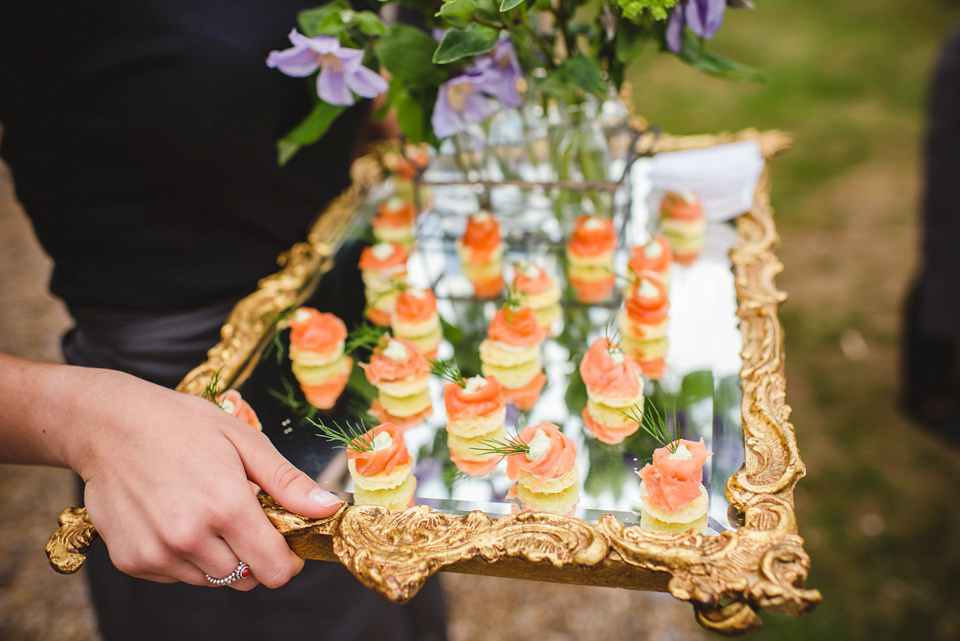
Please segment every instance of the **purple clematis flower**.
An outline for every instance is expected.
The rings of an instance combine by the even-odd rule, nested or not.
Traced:
[[[442,139],[464,130],[471,124],[476,124],[484,121],[496,111],[494,104],[482,89],[487,72],[477,69],[470,69],[463,74],[453,78],[440,86],[431,121],[435,135]]]
[[[666,31],[666,38],[668,46],[672,51],[679,52],[681,47],[684,27],[688,25],[696,35],[709,39],[715,35],[721,25],[728,0],[681,0],[672,10]]]
[[[490,53],[477,58],[465,72],[441,85],[431,120],[436,137],[443,139],[465,129],[468,125],[481,123],[494,113],[496,109],[490,98],[495,98],[503,107],[517,108],[523,103],[518,88],[523,76],[514,46],[506,34],[502,34],[498,43]]]
[[[483,80],[479,83],[482,91],[496,98],[504,107],[511,108],[519,107],[522,103],[522,99],[519,93],[518,86],[523,78],[523,74],[514,47],[507,34],[503,33],[494,49],[489,54],[476,59],[475,68],[484,72]]]
[[[379,74],[362,65],[363,51],[342,46],[336,38],[323,36],[308,38],[293,29],[288,37],[294,46],[282,51],[271,51],[267,59],[267,65],[293,77],[305,77],[320,69],[317,79],[317,94],[327,104],[348,106],[355,102],[353,93],[365,98],[372,98],[387,91],[388,84]]]

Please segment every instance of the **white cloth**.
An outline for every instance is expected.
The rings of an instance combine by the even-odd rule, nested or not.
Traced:
[[[764,164],[764,160],[758,145],[750,140],[700,149],[660,153],[653,157],[649,175],[650,187],[646,200],[649,212],[656,212],[666,191],[692,191],[698,195],[702,203],[706,219],[717,222],[731,219],[749,210],[752,204],[754,192]]]

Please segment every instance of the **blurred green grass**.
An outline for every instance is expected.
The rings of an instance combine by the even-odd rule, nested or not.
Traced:
[[[917,205],[921,187],[921,151],[926,99],[933,64],[946,35],[960,24],[960,1],[928,0],[907,3],[890,0],[807,1],[757,0],[755,11],[729,11],[710,49],[764,71],[770,80],[762,86],[712,79],[666,56],[646,52],[631,70],[636,111],[672,133],[686,134],[755,128],[788,130],[796,135],[794,148],[774,161],[772,198],[783,243],[778,253],[786,267],[777,282],[791,297],[780,310],[787,337],[787,398],[808,474],[796,491],[798,518],[812,567],[806,586],[822,591],[824,601],[812,615],[801,619],[764,613],[765,628],[754,639],[960,639],[960,509],[960,455],[901,417],[896,406],[900,306],[916,263]]]

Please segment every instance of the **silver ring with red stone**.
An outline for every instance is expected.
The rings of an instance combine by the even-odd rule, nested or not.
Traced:
[[[230,575],[222,578],[216,578],[212,577],[208,574],[205,575],[207,581],[214,586],[221,586],[228,585],[239,580],[249,577],[251,572],[249,566],[241,560],[238,565]]]

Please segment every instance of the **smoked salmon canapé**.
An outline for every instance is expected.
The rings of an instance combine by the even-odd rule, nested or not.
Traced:
[[[504,287],[502,258],[505,247],[500,234],[499,225],[493,215],[486,211],[482,211],[469,217],[464,235],[456,242],[456,248],[464,275],[473,286],[477,298],[493,298],[499,295]]]
[[[628,275],[625,290],[625,297],[632,297],[638,280],[644,276],[657,279],[669,290],[673,252],[667,240],[663,235],[659,235],[643,245],[632,247],[630,258],[627,264]]]
[[[394,335],[401,338],[406,338],[416,345],[427,357],[434,358],[438,347],[443,339],[442,329],[437,309],[436,297],[431,289],[408,288],[400,291],[397,295],[390,323]]]
[[[581,216],[576,219],[574,228],[566,248],[567,256],[572,266],[608,266],[612,269],[612,257],[617,245],[617,236],[611,219],[599,216]]]
[[[396,510],[401,510],[412,505],[417,484],[416,478],[411,472],[412,460],[406,447],[401,430],[395,424],[383,423],[353,440],[348,447],[348,469],[354,482],[354,502],[358,505],[377,505]]]
[[[239,392],[235,390],[227,390],[216,397],[215,401],[223,410],[252,427],[258,430],[262,431],[262,426],[256,414],[250,405],[244,400]]]
[[[375,324],[389,327],[391,314],[394,308],[399,288],[398,284],[406,283],[408,251],[401,245],[393,242],[380,242],[363,250],[358,264],[364,284],[366,303],[366,316]]]
[[[543,267],[527,260],[523,260],[513,265],[514,275],[512,282],[513,288],[522,297],[524,304],[535,310],[556,304],[560,301],[562,293],[559,285],[554,277]]]
[[[608,444],[617,444],[638,430],[642,419],[644,400],[643,392],[644,382],[640,365],[607,338],[597,338],[580,363],[579,371],[587,389],[588,401],[581,415],[586,429],[597,439]]]
[[[377,215],[371,220],[371,224],[374,236],[379,242],[395,242],[405,247],[408,251],[413,247],[415,237],[414,228],[417,212],[416,206],[413,202],[394,196],[379,205]]]
[[[506,414],[506,403],[502,386],[495,377],[475,376],[462,380],[462,385],[456,382],[450,382],[445,385],[443,395],[447,421],[447,432],[463,438],[486,437],[504,426]]]
[[[525,387],[542,374],[541,346],[546,334],[540,325],[533,310],[528,307],[514,307],[508,305],[498,311],[488,329],[488,337],[482,341],[479,347],[482,375],[495,377],[505,389],[505,393]]]
[[[324,313],[310,307],[300,307],[289,318],[290,336],[290,359],[304,366],[321,366],[333,364],[343,353],[347,330],[343,321],[331,313]]]
[[[560,301],[562,294],[559,284],[555,278],[542,267],[529,261],[521,261],[514,265],[514,277],[512,283],[513,289],[519,294],[522,301],[533,310],[538,321],[548,334],[553,334],[552,329],[554,323],[563,317]]]
[[[368,381],[378,388],[378,397],[382,410],[391,416],[407,418],[420,414],[432,407],[428,386],[430,365],[422,351],[407,339],[385,336],[373,351],[369,364],[360,363]]]
[[[617,238],[611,219],[595,216],[581,216],[577,220],[569,242],[566,247],[568,262],[567,277],[579,303],[599,303],[609,298],[615,288],[615,277],[613,269],[613,254],[617,244]]]
[[[670,245],[676,262],[682,265],[690,265],[696,260],[704,245],[706,221],[702,205],[698,196],[694,192],[688,191],[680,192],[668,191],[661,202],[660,212],[661,218],[660,224],[662,232]]]
[[[641,527],[666,532],[681,532],[693,528],[705,534],[707,521],[708,493],[702,483],[702,469],[706,460],[712,453],[707,451],[702,437],[699,441],[680,439],[667,446],[654,450],[652,462],[636,472],[641,478],[640,494],[641,508]]]
[[[544,422],[537,425],[524,427],[520,432],[516,440],[527,446],[527,451],[507,456],[507,477],[534,492],[547,494],[560,492],[579,482],[579,470],[576,460],[577,454],[576,445],[553,424]]]
[[[499,224],[494,216],[488,211],[481,211],[468,217],[464,233],[456,244],[457,251],[464,266],[480,267],[501,259],[505,247],[501,237]]]
[[[618,323],[620,331],[624,338],[636,341],[648,341],[666,336],[668,327],[668,321],[669,301],[666,288],[661,282],[650,278],[641,278],[638,282],[633,296],[626,300],[623,308],[618,315]]]
[[[410,473],[413,462],[405,444],[402,430],[392,423],[383,423],[354,438],[347,446],[348,458],[348,470],[356,486],[369,490],[382,490],[400,486]]]
[[[630,407],[641,401],[643,397],[644,380],[639,366],[633,358],[623,352],[619,345],[605,337],[596,338],[580,362],[579,371],[586,387],[589,399],[609,407],[618,408]]]

